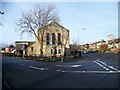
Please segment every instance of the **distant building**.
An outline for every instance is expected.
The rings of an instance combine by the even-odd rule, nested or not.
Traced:
[[[11,44],[11,45],[8,46],[1,49],[1,53],[14,53],[15,49],[15,46]]]
[[[16,55],[19,56],[23,56],[23,53],[26,57],[27,55],[27,51],[28,53],[27,48],[32,44],[36,42],[33,41],[16,41],[15,44],[16,48],[15,46],[16,50]]]
[[[106,46],[106,50],[109,51],[115,52],[117,49],[120,49],[120,38],[111,38],[111,39],[106,41],[104,40],[98,41],[93,43],[87,44],[81,45],[82,49],[80,50],[98,50],[100,51],[101,47],[102,46]],[[87,49],[86,46],[86,45],[90,48]]]
[[[109,35],[108,36],[108,40],[107,38],[108,41],[113,40],[116,38],[111,34]]]
[[[96,42],[94,43],[89,44],[89,49],[95,50],[96,48],[97,50],[97,43]]]
[[[58,57],[62,55],[62,56],[70,54],[69,53],[69,30],[65,28],[59,24],[55,22],[54,22],[50,23],[50,24],[42,28],[41,28],[37,31],[37,35],[38,35],[40,41],[38,41],[37,37],[34,42],[25,41],[27,42],[18,41],[14,42],[16,43],[16,53],[17,55],[21,55],[21,54],[25,53],[25,55],[30,56],[40,56],[41,54],[40,50],[42,49],[43,53],[43,56],[47,57],[51,56],[55,56],[54,55]],[[44,28],[44,35],[42,36],[41,32],[43,32],[43,28]],[[43,47],[42,45],[41,47],[42,44],[39,42],[43,42]],[[41,41],[42,39],[43,37],[43,41]]]
[[[115,50],[120,49],[120,38],[116,38],[118,39],[110,40],[108,42],[108,48],[112,51],[117,51]]]

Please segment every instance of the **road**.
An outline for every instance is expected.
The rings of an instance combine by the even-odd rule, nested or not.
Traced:
[[[93,57],[97,59],[95,60],[87,60],[67,62],[57,62],[39,61],[29,60],[18,58],[8,57],[4,57],[2,58],[3,80],[3,89],[4,87],[11,88],[118,88],[119,84],[119,75],[120,71],[118,67],[119,66],[117,63],[116,59],[113,58],[108,61],[107,58],[103,60],[102,61],[103,57],[100,58],[100,54],[85,54],[84,57]],[[101,56],[106,56],[105,54]]]

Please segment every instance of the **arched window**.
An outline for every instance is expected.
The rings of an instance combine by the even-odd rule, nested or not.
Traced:
[[[58,54],[62,53],[61,52],[61,50],[59,48]]]
[[[55,33],[52,33],[52,44],[55,45],[56,37],[55,38]]]
[[[50,44],[50,36],[48,32],[46,35],[46,43],[47,45]]]
[[[54,54],[57,54],[57,50],[56,48]]]
[[[31,47],[31,51],[33,51],[33,47]]]
[[[61,43],[61,35],[62,34],[58,33],[58,45],[62,44]]]
[[[51,49],[51,54],[53,54],[53,49]]]

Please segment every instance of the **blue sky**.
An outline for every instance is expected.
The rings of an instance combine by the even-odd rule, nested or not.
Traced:
[[[78,41],[78,34],[79,36],[79,44],[91,43],[92,42],[98,41],[102,39],[106,40],[108,35],[111,34],[113,34],[116,38],[118,35],[118,3],[116,2],[62,2],[54,3],[50,2],[57,7],[58,14],[60,17],[61,22],[60,23],[61,25],[70,30],[70,43],[72,43],[72,41]],[[22,11],[27,10],[33,7],[36,3],[28,2],[21,2],[23,3],[17,2],[2,2],[2,10],[6,13],[0,17],[2,17],[2,22],[3,26],[0,26],[1,29],[2,27],[2,31],[0,31],[2,38],[0,41],[0,43],[3,43],[12,44],[17,40],[32,40],[33,42],[34,38],[35,37],[28,37],[28,35],[23,34],[25,35],[21,38],[21,37],[19,33],[15,31],[15,21],[18,20]],[[84,28],[87,30],[82,30]],[[79,29],[79,34],[78,32]]]

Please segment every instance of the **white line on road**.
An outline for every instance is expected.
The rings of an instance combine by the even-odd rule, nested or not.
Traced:
[[[95,60],[97,61],[110,68],[114,70],[118,70],[112,66],[108,65],[105,63],[99,60]]]
[[[66,67],[80,67],[82,65],[57,65],[55,66]]]
[[[28,67],[39,70],[48,70],[48,68],[42,68],[31,66]]]
[[[61,72],[65,72],[67,71],[63,71]]]
[[[70,67],[80,67],[82,65],[73,65]]]
[[[113,66],[109,66],[109,68],[110,68],[117,71],[119,69],[114,68]]]
[[[99,60],[95,60],[105,65],[107,65],[107,64]]]
[[[62,70],[57,70],[55,71],[60,72]]]
[[[120,71],[60,71],[62,72],[75,73],[98,73],[103,74],[116,73],[120,73]]]
[[[92,61],[94,62],[98,65],[105,69],[106,70],[111,70],[109,69],[98,62],[96,61]]]

